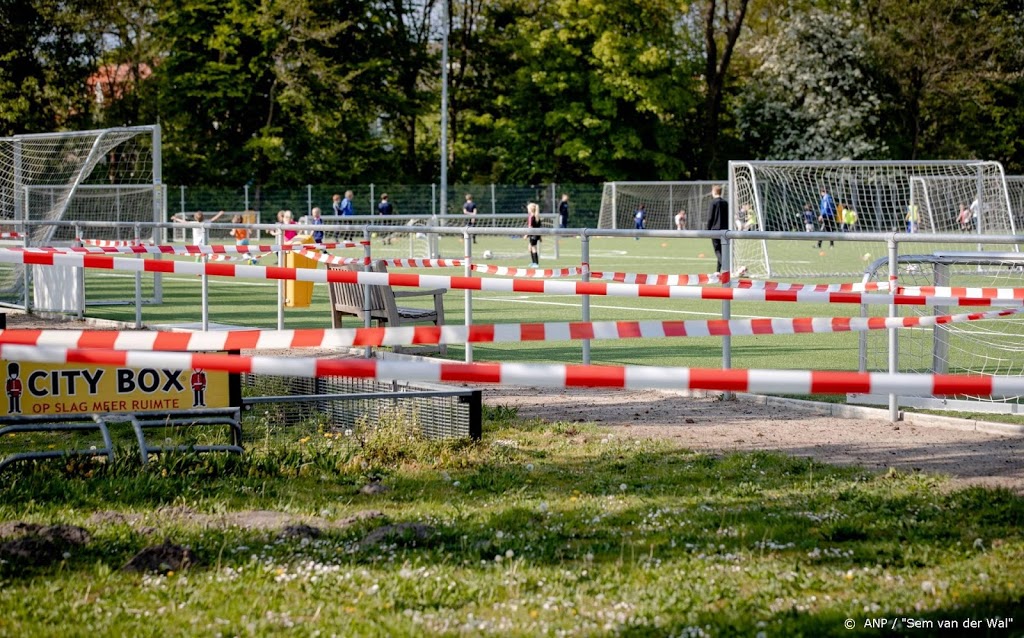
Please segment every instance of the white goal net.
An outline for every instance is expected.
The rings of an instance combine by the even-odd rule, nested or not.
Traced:
[[[981,161],[901,162],[836,161],[832,162],[761,161],[757,162],[730,162],[730,210],[734,213],[747,206],[754,211],[755,229],[769,231],[804,230],[804,209],[812,211],[816,231],[833,231],[837,234],[862,232],[919,232],[951,235],[951,243],[914,244],[914,252],[930,253],[939,250],[962,250],[966,234],[1014,235],[1016,227],[1001,164]],[[885,253],[885,244],[836,241],[767,241],[739,239],[733,242],[733,270],[744,268],[750,276],[760,278],[854,276],[863,271],[866,262]],[[835,213],[833,226],[819,221],[823,197],[831,199]],[[961,224],[961,204],[970,210],[969,224]],[[1006,249],[977,245],[976,250]]]
[[[160,187],[160,133],[158,125],[73,132],[21,135],[0,139],[0,227],[5,231],[19,233],[25,245],[44,246],[69,242],[75,238],[76,230],[69,222],[102,222],[80,228],[80,234],[93,239],[134,239],[139,230],[133,224],[162,221],[163,197]],[[18,304],[24,297],[25,275],[22,266],[5,266],[0,273],[0,302]],[[142,229],[143,239],[157,239],[155,228]]]
[[[686,230],[703,230],[706,226],[708,209],[711,201],[710,192],[712,185],[723,185],[723,195],[727,196],[724,182],[704,181],[674,182],[605,182],[602,196],[598,227],[602,229],[634,229],[634,213],[642,203],[646,211],[646,229],[676,229],[675,217],[681,210],[686,212]]]
[[[1024,376],[1024,315],[1014,314],[1010,316],[974,321],[960,321],[897,331],[897,372],[980,375]],[[938,286],[993,288],[1024,288],[1024,254],[1004,252],[1000,253],[940,252],[930,255],[900,255],[899,260],[898,284],[903,287]],[[1005,412],[1017,411],[1022,397],[984,397],[964,394],[952,397],[901,397],[901,404],[917,407]],[[861,368],[870,371],[889,371],[889,350],[888,335],[884,330],[862,333]],[[902,305],[897,307],[900,316],[920,316],[983,312],[1000,307],[955,306],[935,307]],[[878,267],[865,275],[865,281],[888,282],[888,263],[880,262]],[[866,397],[857,395],[850,398],[858,402],[887,403],[887,397]],[[885,314],[886,310],[880,307],[872,311]]]

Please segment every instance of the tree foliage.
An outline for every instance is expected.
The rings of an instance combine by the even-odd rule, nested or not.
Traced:
[[[722,177],[727,159],[877,157],[931,159],[975,157],[1002,160],[1011,174],[1024,171],[1024,13],[1020,0],[785,0],[451,0],[447,16],[436,0],[10,0],[0,4],[0,126],[7,134],[159,122],[164,126],[164,175],[167,182],[228,185],[426,181],[439,177],[440,29],[451,28],[449,176],[456,181],[560,182]],[[116,68],[119,85],[98,103],[86,79],[105,68]]]
[[[885,143],[879,138],[878,124],[882,98],[877,89],[863,27],[849,14],[813,10],[793,14],[777,37],[762,39],[751,48],[752,56],[760,61],[738,101],[737,125],[756,157],[767,159],[798,159],[877,158],[886,155]]]

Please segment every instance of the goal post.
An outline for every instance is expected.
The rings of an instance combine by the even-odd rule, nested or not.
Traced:
[[[803,229],[802,211],[808,205],[817,218],[823,189],[834,201],[837,212],[836,228],[844,232],[922,232],[942,234],[961,234],[956,221],[960,203],[969,203],[976,212],[975,234],[1015,234],[1016,227],[1002,167],[998,162],[976,161],[752,161],[729,163],[730,211],[752,206],[761,231],[794,231]],[[884,244],[836,241],[834,246],[794,240],[770,242],[740,239],[733,240],[733,270],[743,267],[754,278],[857,276],[872,253],[883,254]],[[917,245],[920,251],[955,250],[955,246],[938,243]],[[855,223],[843,225],[842,212],[855,211]],[[916,221],[916,227],[907,226],[910,220]]]
[[[164,222],[165,194],[162,189],[161,158],[161,137],[159,124],[81,131],[18,135],[0,138],[0,224],[22,233],[25,246],[59,245],[75,240],[75,227],[64,222],[103,222],[89,226],[86,231],[94,239],[134,239],[137,223]],[[31,285],[31,270],[26,276],[24,266],[4,266],[0,275],[0,303],[22,307],[28,304],[27,291]],[[141,230],[143,240],[159,240],[160,232],[154,225]],[[159,301],[161,296],[159,277],[153,277],[149,301]]]
[[[632,229],[634,225],[634,214],[640,204],[644,204],[646,212],[646,227],[650,229],[676,229],[675,217],[681,210],[686,212],[686,228],[692,230],[705,229],[708,209],[711,200],[710,193],[712,185],[726,186],[723,181],[674,181],[652,182],[605,182],[603,190],[598,225],[599,229]]]
[[[899,373],[1024,376],[1024,360],[1019,356],[1024,347],[1024,315],[1016,315],[980,320],[945,322],[929,327],[900,330],[896,341],[895,362]],[[943,286],[977,288],[1024,288],[1024,253],[1009,252],[1004,244],[1002,252],[940,251],[930,254],[898,255],[898,280],[901,286]],[[965,393],[952,396],[899,396],[899,403],[904,406],[941,410],[957,410],[996,413],[1024,413],[1024,396],[981,396]],[[890,344],[886,331],[867,331],[860,334],[861,371],[890,371]],[[898,316],[919,317],[1000,309],[997,301],[992,308],[898,305]],[[864,276],[864,282],[885,282],[889,280],[889,265],[887,259],[880,259],[869,266]],[[883,405],[888,404],[888,395],[850,394],[850,402]]]

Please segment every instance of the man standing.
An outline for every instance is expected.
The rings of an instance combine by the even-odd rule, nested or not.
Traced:
[[[559,220],[559,228],[568,228],[569,208],[569,194],[562,194],[558,208]]]
[[[381,195],[381,200],[378,206],[378,214],[382,216],[390,216],[393,212],[393,205],[389,202],[389,194],[385,193]]]
[[[722,189],[721,185],[713,185],[711,191],[711,195],[713,199],[710,205],[706,227],[707,230],[727,230],[729,227],[729,219],[728,202],[722,198]],[[717,261],[717,267],[716,272],[722,273],[722,246],[720,238],[713,238],[712,243]]]
[[[463,206],[463,214],[469,216],[468,226],[475,227],[476,223],[477,206],[473,200],[473,195],[467,193],[465,196],[465,203]],[[476,243],[477,239],[476,235],[472,234],[472,243]]]
[[[837,230],[836,222],[837,210],[833,197],[828,192],[824,186],[820,188],[821,198],[819,208],[819,220],[821,223],[821,231],[833,233]],[[821,248],[823,242],[819,240],[816,247]],[[830,240],[830,247],[834,247],[834,241]]]

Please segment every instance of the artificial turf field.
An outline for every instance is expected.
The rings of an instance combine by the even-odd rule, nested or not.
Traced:
[[[732,367],[744,368],[857,370],[859,334],[855,333],[732,337]],[[590,239],[590,270],[654,274],[695,274],[715,271],[715,259],[708,239],[598,237]],[[837,241],[836,246],[818,248],[815,242],[790,240],[770,243],[773,267],[785,272],[827,273],[827,277],[785,277],[786,282],[829,283],[860,281],[864,267],[885,249],[881,244]],[[677,366],[719,368],[722,364],[722,339],[718,337],[692,337],[688,338],[601,340],[591,342],[591,361],[598,364]],[[569,295],[544,295],[477,291],[472,294],[472,323],[477,324],[580,321],[582,317],[582,298]],[[277,282],[210,277],[210,322],[237,326],[273,329],[277,323]],[[722,302],[656,298],[593,296],[590,303],[592,321],[669,321],[713,319],[722,317]],[[164,275],[162,304],[143,307],[143,321],[146,325],[197,322],[201,317],[201,279],[193,275]],[[473,361],[576,363],[582,361],[581,342],[575,341],[473,345]],[[733,302],[730,309],[733,319],[764,317],[860,317],[860,305]],[[527,267],[526,241],[519,237],[483,237],[473,246],[474,261],[501,266]],[[134,275],[124,272],[87,272],[87,301],[134,299]],[[326,284],[315,284],[310,308],[285,308],[284,328],[330,328]],[[541,268],[579,266],[582,247],[577,239],[559,239],[558,259],[554,259],[554,241],[549,236],[541,245]],[[453,290],[445,296],[446,323],[459,325],[465,321],[465,291]],[[87,316],[129,322],[136,316],[132,305],[90,306]],[[440,247],[441,257],[458,258],[464,253],[461,237],[442,237]],[[884,361],[885,333],[873,332],[869,340],[872,360]],[[409,257],[374,241],[374,257]],[[461,268],[415,269],[415,273],[462,276]],[[961,278],[956,285],[994,285],[989,277]],[[448,356],[458,361],[466,358],[463,346],[451,346]],[[143,297],[152,295],[152,277],[143,275]],[[871,316],[885,316],[887,305],[868,306]],[[361,249],[345,249],[333,254],[358,257]],[[427,299],[402,300],[403,305],[430,303]],[[275,265],[274,256],[263,258],[261,265]],[[931,355],[927,348],[915,356],[925,360]],[[346,319],[346,326],[358,327],[357,319]],[[481,259],[486,250],[494,255],[489,259]]]

